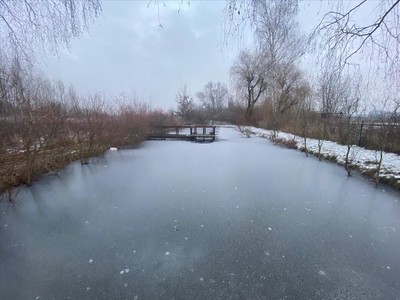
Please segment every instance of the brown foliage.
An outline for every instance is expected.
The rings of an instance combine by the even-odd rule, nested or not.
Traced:
[[[1,104],[7,103],[8,107],[7,111],[0,111],[0,195],[6,192],[8,200],[12,201],[14,196],[12,189],[21,184],[30,184],[39,177],[47,173],[56,173],[72,161],[79,160],[84,164],[88,163],[90,158],[101,155],[111,147],[133,146],[144,140],[153,126],[162,125],[170,121],[171,117],[161,110],[154,110],[144,104],[135,103],[113,101],[102,94],[97,93],[84,98],[77,96],[74,91],[65,94],[62,83],[53,84],[40,77],[24,73],[17,69],[14,75],[14,80],[2,81],[2,91]],[[115,103],[119,106],[116,110]]]

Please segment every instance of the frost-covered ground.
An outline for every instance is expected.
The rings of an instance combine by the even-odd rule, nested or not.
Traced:
[[[358,169],[363,173],[369,173],[376,168],[379,157],[379,151],[365,149],[357,146],[353,146],[350,153],[350,158],[352,166]],[[394,177],[399,184],[400,182],[400,156],[393,153],[383,153],[383,160],[380,175],[381,178],[391,179]],[[329,141],[323,141],[321,151],[322,156],[325,158],[334,158],[340,164],[344,164],[346,154],[347,150],[347,146],[341,145],[335,142]],[[298,149],[304,149],[304,138],[291,134],[283,132],[279,132],[277,138],[281,139],[284,141],[290,141],[294,140]],[[272,136],[273,131],[249,126],[247,128],[255,135],[261,137],[268,138]],[[318,153],[318,140],[309,138],[307,141],[307,149],[313,153]]]

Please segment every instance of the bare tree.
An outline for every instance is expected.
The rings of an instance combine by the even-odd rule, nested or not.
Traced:
[[[326,53],[321,64],[317,80],[318,80],[318,93],[320,100],[321,107],[320,105],[321,116],[323,123],[323,139],[330,139],[329,132],[330,125],[342,115],[343,100],[348,96],[349,90],[348,79],[345,74],[358,71],[357,68],[343,68],[343,62],[337,55],[330,53]]]
[[[394,126],[398,121],[399,117],[400,105],[399,97],[397,95],[397,101],[392,101],[392,95],[382,101],[377,101],[381,109],[379,110],[377,109],[378,107],[374,105],[375,111],[375,117],[378,122],[377,126],[378,128],[374,133],[377,144],[376,159],[375,181],[375,185],[376,189],[379,185],[380,179],[380,173],[384,156],[384,152],[386,148],[390,134],[394,131]]]
[[[188,88],[186,84],[185,84],[179,88],[176,94],[176,98],[175,99],[178,106],[176,113],[183,121],[189,121],[191,117],[194,108],[193,99],[189,94]]]
[[[376,71],[383,71],[385,75],[397,73],[400,71],[399,53],[400,33],[400,0],[387,0],[376,2],[373,8],[370,2],[364,0],[356,2],[350,2],[338,0],[333,2],[335,6],[332,10],[325,14],[321,21],[312,33],[311,37],[316,39],[325,51],[329,51],[338,53],[345,63],[357,63],[352,58],[358,54],[365,58],[372,65]],[[367,14],[370,21],[365,21]],[[366,9],[370,10],[366,15]]]
[[[228,90],[225,84],[219,82],[215,83],[211,81],[211,82],[207,83],[204,88],[202,92],[198,92],[196,95],[204,107],[208,111],[208,115],[211,120],[218,116],[226,105],[227,104],[229,95]]]
[[[242,39],[244,35],[246,27],[250,26],[253,30],[257,31],[258,21],[259,16],[264,13],[265,6],[270,6],[279,5],[279,2],[285,2],[290,5],[295,13],[297,13],[298,7],[298,0],[279,1],[273,0],[274,1],[256,0],[226,0],[226,4],[223,11],[222,30],[222,40],[225,45],[227,43],[229,38],[238,39]]]
[[[108,148],[108,135],[112,134],[108,129],[111,119],[110,110],[104,94],[102,93],[96,93],[80,99],[78,110],[78,120],[71,125],[76,136],[79,148],[79,154],[82,164],[88,164],[89,159],[102,153]]]
[[[20,0],[0,0],[0,19],[2,55],[8,57],[8,59],[16,58],[19,60],[31,63],[36,62],[38,53],[57,53],[60,47],[69,47],[70,41],[74,38],[80,37],[84,31],[88,29],[89,23],[100,14],[101,10],[100,0],[92,0],[76,1],[72,0],[56,1]]]
[[[294,96],[296,88],[301,85],[302,75],[296,64],[306,51],[306,43],[305,35],[299,29],[299,25],[295,18],[297,14],[298,8],[297,0],[279,1],[281,0],[272,0],[268,1],[252,1],[253,5],[257,7],[257,13],[253,18],[257,40],[261,51],[268,67],[268,81],[269,83],[267,91],[268,97],[271,100],[273,112],[276,119],[278,113],[282,114],[297,102],[296,97]]]
[[[304,142],[304,151],[307,157],[308,157],[307,139],[311,118],[313,107],[313,97],[312,90],[309,84],[305,83],[303,86],[298,88],[297,91],[296,96],[299,102],[298,105],[298,113],[299,113],[302,130],[302,134]]]
[[[341,107],[341,111],[342,123],[340,127],[340,142],[346,146],[346,152],[344,166],[348,177],[352,176],[352,161],[354,158],[355,154],[351,157],[350,155],[354,145],[355,145],[357,140],[359,129],[358,131],[359,118],[356,117],[356,115],[359,111],[361,105],[361,101],[363,97],[362,81],[362,77],[357,74],[353,74],[350,76],[346,76],[345,81],[346,85],[343,86],[344,90],[341,94],[342,96]]]
[[[298,0],[292,0],[285,1],[275,0],[265,1],[259,0],[255,0],[246,2],[240,1],[228,1],[228,10],[240,12],[236,5],[238,5],[245,9],[245,16],[242,17],[241,22],[249,21],[254,28],[259,50],[263,61],[260,67],[264,68],[266,86],[265,91],[267,98],[271,103],[272,112],[275,125],[273,126],[279,129],[279,123],[280,115],[298,103],[296,95],[296,89],[302,85],[303,78],[302,73],[297,66],[298,61],[306,53],[306,37],[299,29],[299,25],[296,20],[296,16],[298,11]]]
[[[304,89],[307,83],[302,73],[296,65],[288,65],[284,64],[279,66],[275,72],[275,88],[277,92],[277,98],[272,100],[275,113],[283,114],[283,113],[299,103],[303,99],[298,95],[303,95]]]
[[[290,65],[297,62],[299,58],[303,56],[306,51],[306,41],[305,34],[300,31],[300,27],[296,17],[298,10],[298,0],[286,0],[288,1],[275,0],[263,1],[259,0],[250,2],[253,6],[257,8],[256,13],[253,18],[256,36],[259,46],[264,55],[271,63],[273,68],[281,64]]]
[[[244,94],[246,98],[246,106],[245,119],[247,123],[252,116],[255,105],[267,88],[267,84],[266,75],[267,69],[262,53],[257,52],[242,51],[230,70],[231,77],[236,84],[238,90]]]

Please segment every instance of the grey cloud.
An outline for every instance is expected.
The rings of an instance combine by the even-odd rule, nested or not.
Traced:
[[[163,28],[158,27],[157,11],[151,6],[147,9],[147,2],[104,2],[104,15],[90,29],[90,33],[79,40],[73,41],[71,53],[64,53],[59,59],[52,57],[46,60],[47,67],[43,67],[44,72],[51,78],[59,78],[68,84],[72,83],[81,94],[90,91],[100,91],[112,94],[118,94],[124,91],[129,93],[134,89],[143,101],[147,101],[151,97],[154,106],[162,106],[166,108],[174,106],[175,92],[181,84],[186,83],[193,94],[202,88],[209,80],[225,82],[229,81],[229,70],[234,55],[228,56],[223,54],[218,46],[220,35],[220,22],[222,15],[223,2],[204,2],[194,3],[180,12],[170,7],[160,9],[160,18]]]

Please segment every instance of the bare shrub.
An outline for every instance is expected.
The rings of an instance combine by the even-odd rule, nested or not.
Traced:
[[[248,137],[246,138],[250,138],[252,133],[251,129],[247,126],[239,125],[237,125],[238,130],[243,134],[241,135]]]

